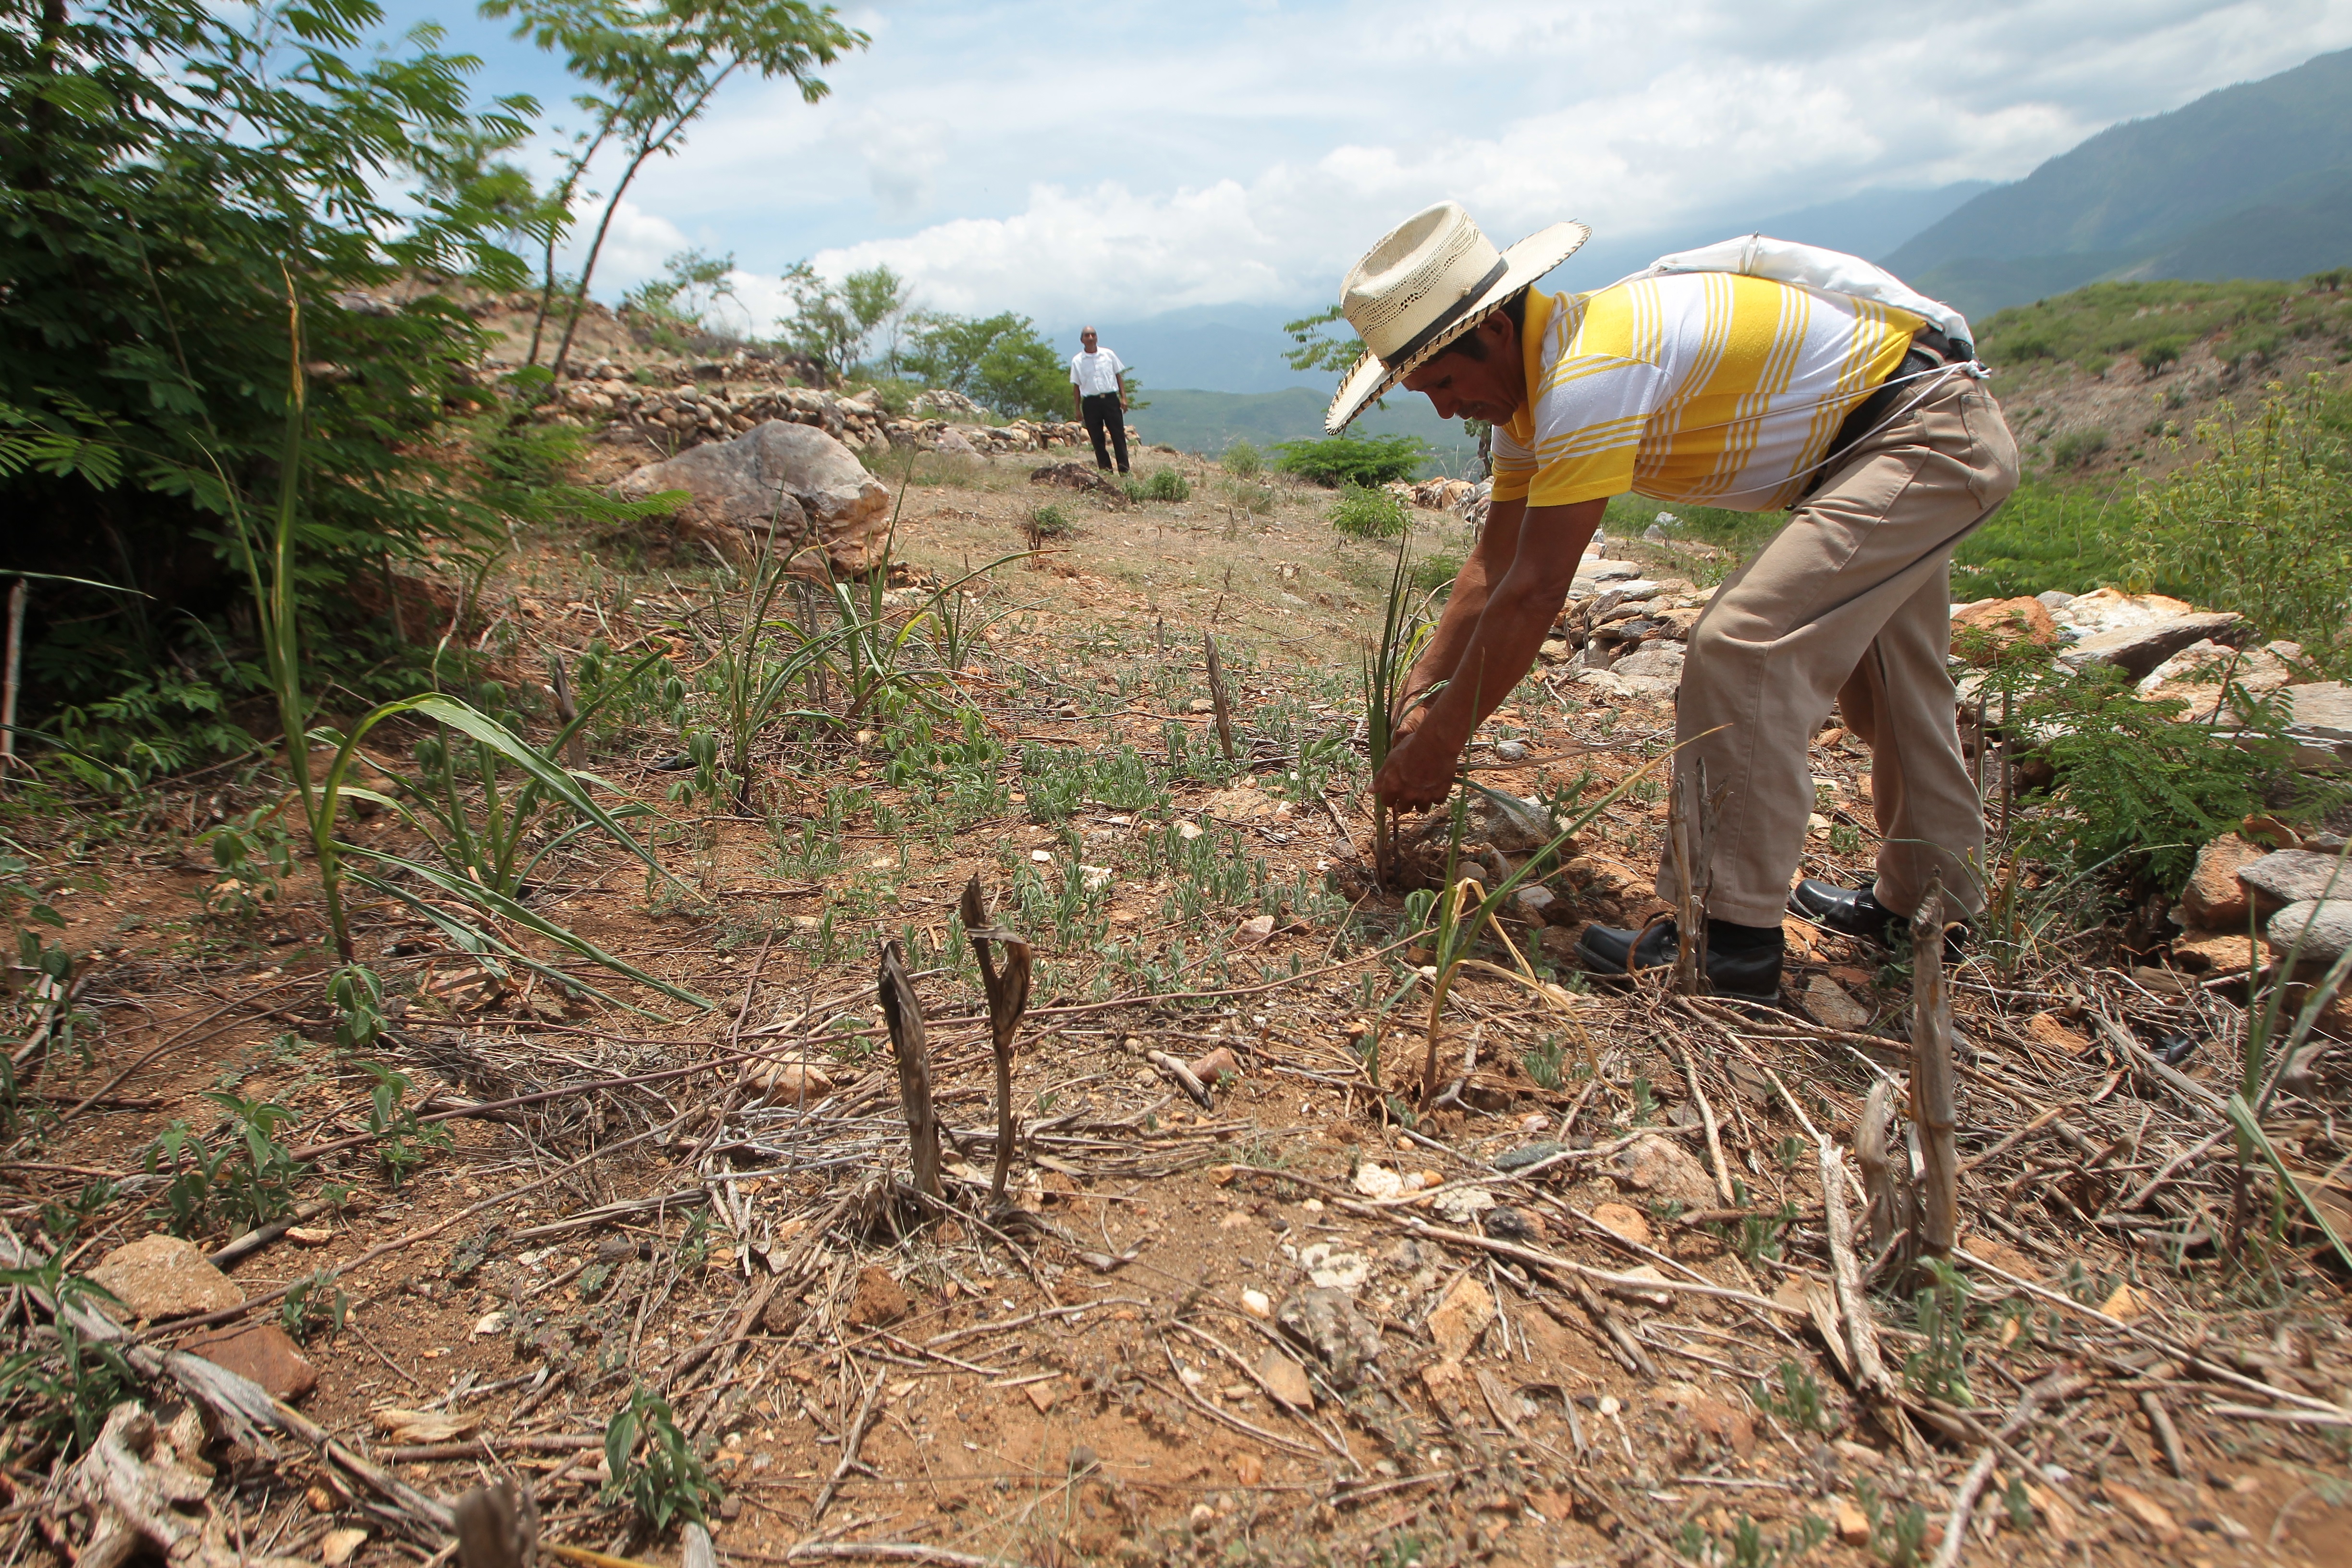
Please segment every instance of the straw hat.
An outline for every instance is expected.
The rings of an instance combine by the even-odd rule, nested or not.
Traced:
[[[1568,258],[1591,236],[1588,226],[1572,221],[1551,225],[1499,253],[1458,204],[1448,200],[1423,209],[1385,237],[1351,269],[1343,285],[1340,309],[1369,350],[1348,373],[1326,416],[1326,432],[1335,435],[1404,375],[1458,339],[1511,296]]]

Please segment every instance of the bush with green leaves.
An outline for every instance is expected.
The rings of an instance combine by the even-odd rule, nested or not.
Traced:
[[[2352,669],[2352,635],[2347,635],[2347,608],[2352,601],[2352,441],[2347,441],[2347,400],[2314,377],[2300,388],[2269,385],[2256,407],[2243,415],[2226,403],[2215,417],[2198,423],[2193,438],[2202,456],[2159,480],[2143,482],[2137,496],[2132,562],[2141,580],[2163,591],[2242,613],[2267,637],[2294,640],[2332,676]]]
[[[1410,523],[1404,504],[1394,495],[1383,489],[1365,487],[1350,482],[1341,487],[1328,513],[1329,522],[1337,531],[1361,539],[1388,539],[1400,537],[1409,531]]]
[[[1219,458],[1220,464],[1230,476],[1244,479],[1255,479],[1264,471],[1265,463],[1264,455],[1257,446],[1244,438],[1236,438],[1228,445]]]
[[[709,1478],[700,1455],[677,1426],[668,1404],[642,1384],[633,1386],[630,1399],[605,1428],[604,1449],[611,1479],[603,1493],[605,1501],[627,1501],[655,1531],[664,1531],[681,1519],[708,1524],[710,1505],[719,1500],[720,1488]]]
[[[1142,479],[1129,477],[1123,487],[1131,500],[1179,502],[1189,500],[1192,488],[1190,479],[1178,468],[1163,468]]]
[[[1332,489],[1350,483],[1361,487],[1375,487],[1391,481],[1413,478],[1431,453],[1418,438],[1408,435],[1367,437],[1344,436],[1278,443],[1276,449],[1282,454],[1276,466],[1281,470]]]

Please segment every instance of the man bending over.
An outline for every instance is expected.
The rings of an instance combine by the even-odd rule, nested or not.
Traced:
[[[1528,287],[1583,243],[1582,225],[1559,224],[1499,254],[1454,203],[1421,212],[1374,247],[1346,279],[1341,305],[1370,351],[1345,381],[1326,421],[1334,433],[1394,386],[1427,395],[1442,418],[1474,417],[1494,424],[1492,510],[1430,642],[1406,679],[1398,741],[1374,784],[1381,801],[1412,811],[1444,801],[1470,734],[1530,670],[1610,499],[1623,493],[1741,510],[1790,510],[1788,521],[1715,595],[1690,634],[1677,706],[1678,772],[1698,768],[1719,808],[1707,877],[1707,977],[1717,991],[1768,998],[1779,992],[1784,907],[1842,933],[1882,942],[1915,911],[1935,876],[1963,912],[1981,909],[1982,810],[1960,752],[1948,672],[1948,567],[1953,550],[2016,486],[2017,450],[1955,314],[1856,259],[1766,240],[1711,247],[1590,294],[1542,295]],[[1873,796],[1882,837],[1874,887],[1855,890],[1795,878],[1814,800],[1807,746],[1835,702],[1873,752]],[[1664,921],[1640,931],[1591,926],[1577,949],[1588,969],[1619,974],[1671,963],[1678,933]],[[1656,890],[1670,902],[1679,891],[1665,857]]]

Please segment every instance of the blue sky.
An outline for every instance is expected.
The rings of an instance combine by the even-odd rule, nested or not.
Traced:
[[[1601,244],[1743,223],[1876,189],[2018,177],[2099,129],[2352,45],[2352,0],[1989,0],[1969,6],[1854,6],[1850,0],[1503,0],[1483,5],[1193,0],[1182,5],[911,0],[842,8],[873,44],[826,73],[833,93],[812,108],[787,83],[731,83],[681,155],[641,175],[622,212],[596,282],[608,300],[688,245],[735,255],[752,326],[764,330],[782,300],[776,275],[804,256],[831,276],[881,260],[915,279],[922,303],[967,312],[1017,309],[1051,328],[1084,316],[1130,321],[1184,305],[1322,304],[1352,258],[1403,216],[1440,196],[1459,199],[1501,244],[1562,216],[1586,220]],[[452,46],[483,55],[482,91],[537,93],[552,126],[577,122],[561,68],[457,0],[387,0],[394,23],[440,22]]]

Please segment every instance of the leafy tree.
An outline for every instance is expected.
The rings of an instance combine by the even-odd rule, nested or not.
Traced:
[[[1326,371],[1345,374],[1366,352],[1361,339],[1351,334],[1345,338],[1325,337],[1322,328],[1344,320],[1343,310],[1336,304],[1317,314],[1286,323],[1283,329],[1297,346],[1285,353],[1286,363],[1293,369],[1306,372]]]
[[[300,587],[311,595],[495,523],[469,480],[431,464],[425,445],[449,407],[467,405],[479,330],[451,300],[402,281],[457,275],[511,289],[527,274],[502,243],[519,193],[494,153],[520,137],[537,106],[518,97],[474,111],[464,86],[472,60],[439,52],[435,30],[417,28],[396,51],[360,55],[363,34],[382,20],[373,0],[298,0],[231,14],[194,0],[108,0],[77,9],[11,0],[0,12],[0,565],[112,582],[121,593],[48,586],[41,595],[26,669],[40,702],[110,700],[142,687],[139,713],[213,723],[240,676],[217,619],[235,592],[221,554],[221,519],[229,496],[274,486],[285,452],[289,291],[304,318],[310,427],[295,479],[303,501]]]
[[[593,128],[576,138],[557,184],[555,214],[543,240],[541,300],[528,363],[537,364],[541,339],[558,289],[553,251],[571,222],[571,207],[594,159],[610,147],[622,161],[565,306],[565,323],[550,367],[562,372],[602,248],[619,205],[637,174],[653,157],[676,155],[690,127],[730,78],[747,68],[765,79],[785,76],[798,85],[803,100],[814,104],[830,89],[812,72],[867,42],[867,36],[841,23],[832,6],[784,0],[482,0],[484,16],[516,18],[516,34],[565,58],[568,69],[593,89],[574,100],[591,117]]]
[[[1029,318],[1004,311],[986,318],[967,318],[941,312],[919,312],[910,319],[910,345],[904,363],[908,372],[931,385],[970,395],[1006,415],[1055,416],[1067,406],[1069,379],[1067,367],[1056,351],[1038,334]]]
[[[899,362],[905,344],[906,323],[913,295],[912,285],[884,265],[847,275],[842,295],[850,313],[865,331],[860,350],[871,350],[878,335],[880,341],[879,367],[894,379],[899,373]]]
[[[656,335],[681,343],[711,328],[710,316],[721,300],[740,301],[730,280],[737,266],[732,254],[713,258],[695,248],[674,254],[666,259],[664,275],[624,294],[624,306],[641,313]]]
[[[912,289],[886,266],[851,274],[838,289],[816,273],[810,262],[803,261],[786,271],[783,281],[795,302],[795,315],[786,325],[785,338],[793,348],[814,359],[835,379],[845,378],[859,361],[877,330],[887,329],[889,369],[894,375],[901,338],[900,331]]]

